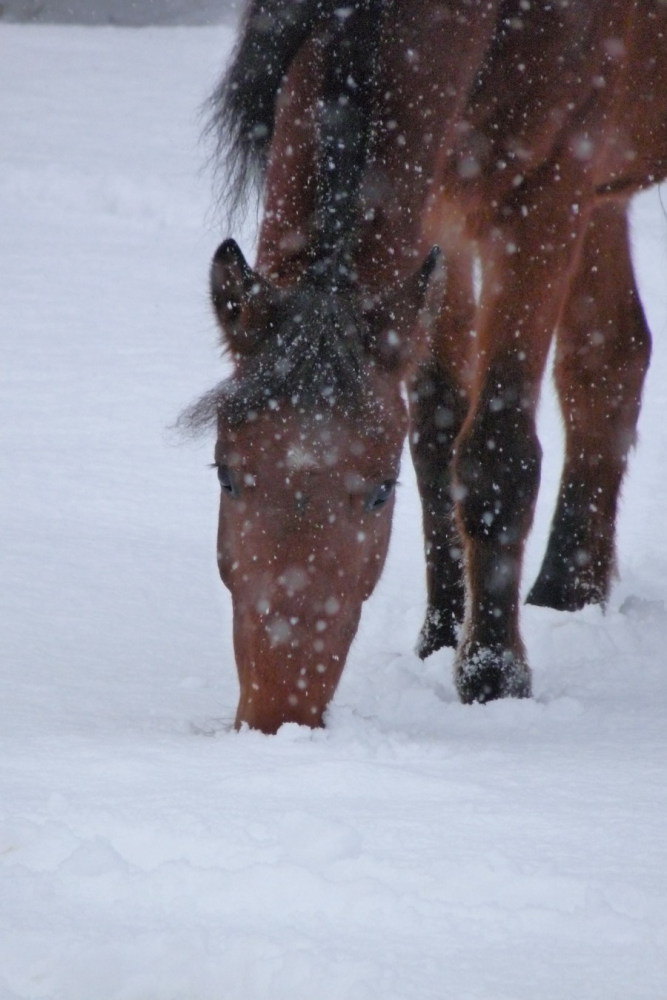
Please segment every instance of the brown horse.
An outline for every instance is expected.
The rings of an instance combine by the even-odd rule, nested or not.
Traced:
[[[651,344],[630,261],[626,212],[632,194],[667,177],[667,3],[663,0],[353,0],[252,0],[232,66],[214,96],[214,123],[228,155],[232,199],[241,200],[251,174],[263,187],[264,207],[256,266],[251,270],[234,241],[223,242],[212,263],[211,288],[215,311],[235,364],[234,374],[188,412],[192,426],[217,422],[216,462],[221,485],[218,562],[233,599],[235,647],[241,691],[236,721],[272,733],[286,720],[319,727],[341,674],[363,603],[378,580],[386,554],[402,443],[408,433],[423,504],[429,606],[417,649],[423,658],[444,645],[457,646],[455,681],[463,702],[529,696],[532,682],[519,627],[519,593],[524,545],[532,520],[541,467],[534,414],[549,345],[556,337],[556,381],[566,429],[566,461],[546,556],[528,601],[566,611],[606,601],[614,568],[614,526],[619,489],[634,436]]]

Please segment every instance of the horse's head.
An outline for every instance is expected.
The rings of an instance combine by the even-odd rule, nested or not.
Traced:
[[[235,373],[215,392],[218,432],[215,457],[221,488],[218,540],[218,570],[233,599],[235,651],[241,690],[236,722],[273,733],[286,720],[318,727],[340,677],[359,620],[362,604],[373,590],[385,561],[407,417],[400,386],[416,349],[415,340],[425,340],[425,297],[438,252],[431,252],[422,267],[382,298],[365,297],[351,282],[335,290],[318,279],[283,290],[250,268],[232,240],[218,249],[211,269],[211,295],[225,343],[235,360]]]

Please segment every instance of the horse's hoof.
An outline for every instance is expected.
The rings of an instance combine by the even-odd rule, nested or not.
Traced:
[[[479,648],[463,650],[456,663],[455,670],[455,682],[460,699],[464,704],[483,703],[503,698],[531,698],[531,677],[530,670],[523,657],[507,650]]]
[[[541,572],[526,599],[526,603],[531,605],[551,608],[555,610],[573,612],[593,604],[606,605],[608,587],[602,587],[597,583],[573,572],[568,572],[564,566],[561,572]]]
[[[460,625],[452,614],[430,606],[427,610],[424,623],[420,632],[416,647],[416,652],[419,658],[423,660],[438,650],[444,647],[456,648],[458,641],[457,633]]]

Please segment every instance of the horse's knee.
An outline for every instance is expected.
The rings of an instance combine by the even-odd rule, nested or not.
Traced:
[[[410,390],[410,444],[413,461],[420,480],[420,489],[422,493],[428,490],[437,491],[440,486],[440,479],[447,476],[452,446],[465,417],[468,402],[452,378],[447,376],[435,362],[423,367]]]
[[[459,523],[468,539],[510,545],[521,543],[530,526],[540,478],[541,451],[532,416],[521,409],[506,407],[495,409],[492,404],[462,432],[457,443],[454,466]]]

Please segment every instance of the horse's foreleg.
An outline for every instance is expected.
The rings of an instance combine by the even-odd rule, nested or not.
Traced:
[[[533,387],[526,387],[520,360],[510,357],[499,360],[490,370],[482,393],[456,444],[455,481],[458,520],[465,545],[466,588],[466,617],[455,669],[458,692],[463,702],[485,701],[504,696],[527,697],[531,692],[530,676],[519,628],[519,591],[524,544],[531,525],[540,472],[541,450],[535,433]]]
[[[433,332],[433,349],[431,359],[420,368],[410,389],[410,444],[422,505],[426,564],[427,610],[417,646],[418,656],[424,658],[444,646],[456,647],[464,610],[463,558],[461,543],[454,518],[451,473],[453,444],[460,430],[467,411],[466,364],[474,318],[474,300],[472,282],[472,258],[466,251],[447,254],[447,288],[445,300]]]
[[[523,192],[525,200],[498,222],[482,252],[483,282],[478,331],[478,368],[471,408],[455,446],[454,464],[458,522],[465,545],[466,585],[466,616],[455,667],[458,692],[463,702],[484,701],[506,696],[525,697],[531,694],[531,680],[519,627],[519,591],[525,539],[531,525],[540,476],[541,451],[535,430],[535,412],[541,379],[551,337],[557,323],[580,242],[585,220],[568,207],[582,198],[573,191],[571,201],[557,185],[545,178]]]
[[[560,489],[546,554],[538,577],[528,597],[528,603],[574,611],[589,603],[606,603],[615,564],[615,525],[617,502],[630,446],[634,443],[643,383],[650,356],[650,336],[637,290],[630,255],[625,206],[611,203],[597,209],[589,224],[581,257],[558,330],[555,377],[565,424],[566,454]]]

